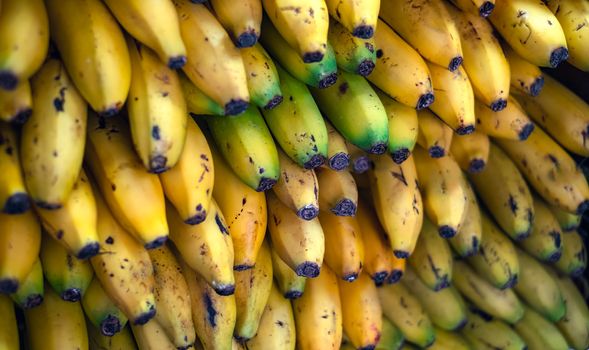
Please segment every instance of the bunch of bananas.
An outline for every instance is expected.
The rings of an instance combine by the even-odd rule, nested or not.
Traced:
[[[588,261],[582,234],[582,215],[589,207],[589,184],[572,156],[589,157],[589,104],[539,68],[554,68],[566,60],[581,71],[589,71],[589,1],[579,0],[189,0],[0,0],[0,349],[225,349],[441,349],[589,349],[589,309],[585,301],[589,283],[582,276]]]

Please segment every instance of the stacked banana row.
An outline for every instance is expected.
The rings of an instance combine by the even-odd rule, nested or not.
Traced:
[[[589,208],[589,184],[570,154],[589,156],[589,105],[558,81],[543,74],[539,67],[555,67],[566,60],[581,70],[589,71],[589,3],[585,0],[451,0],[269,0],[211,1],[167,0],[0,0],[0,349],[17,349],[26,343],[31,349],[314,349],[397,349],[406,344],[437,349],[560,349],[589,347],[589,309],[572,281],[586,270],[587,251],[578,230],[583,212]]]

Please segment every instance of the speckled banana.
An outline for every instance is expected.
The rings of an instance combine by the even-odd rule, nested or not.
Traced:
[[[270,242],[268,242],[270,247],[271,252],[273,276],[275,280],[276,286],[284,297],[288,299],[296,299],[302,296],[305,288],[307,277],[297,275],[295,271],[286,264],[279,255]]]
[[[221,116],[225,115],[225,111],[223,107],[209,97],[200,89],[182,72],[178,72],[178,76],[186,104],[187,110],[191,116],[206,115],[216,115]]]
[[[482,235],[482,228],[480,207],[474,190],[471,184],[467,183],[466,189],[467,203],[467,207],[464,220],[458,234],[448,240],[455,253],[464,258],[478,254]]]
[[[454,136],[453,130],[441,120],[429,109],[424,109],[417,112],[418,129],[417,142],[420,146],[428,151],[430,157],[435,158],[444,157],[450,150],[451,142]]]
[[[585,271],[587,264],[587,252],[586,247],[579,233],[575,232],[568,233],[564,233],[561,237],[563,247],[562,254],[559,260],[555,262],[554,267],[563,274],[573,277],[579,276]]]
[[[464,12],[472,13],[473,14],[478,15],[484,18],[488,17],[492,12],[495,6],[495,0],[450,0],[454,5]]]
[[[14,293],[10,295],[15,304],[24,310],[37,307],[43,303],[44,299],[44,292],[45,286],[42,265],[40,259],[37,259],[33,266],[33,267],[24,280],[19,286],[18,290]]]
[[[508,45],[504,45],[504,51],[510,66],[510,81],[512,92],[517,92],[533,96],[537,96],[542,90],[544,83],[544,75],[538,66],[530,62],[523,58],[510,47]]]
[[[580,69],[585,71],[589,71],[589,44],[587,43],[589,38],[589,27],[587,23],[589,20],[589,5],[585,1],[575,0],[550,0],[545,2],[550,10],[554,13],[560,24],[565,35],[569,54],[568,62]]]
[[[376,345],[375,350],[400,350],[405,342],[404,337],[402,332],[387,318],[383,314],[382,319],[382,325],[381,336],[378,343]]]
[[[481,172],[485,168],[488,158],[490,150],[490,142],[489,138],[486,134],[476,131],[470,134],[453,137],[450,147],[451,156],[455,159],[463,171],[470,173],[476,173]]]
[[[468,312],[468,321],[465,327],[462,329],[461,334],[473,348],[477,349],[496,348],[514,350],[525,350],[527,346],[523,339],[507,324],[501,320],[495,319],[488,320],[473,312]]]
[[[576,230],[579,226],[581,221],[582,216],[578,214],[568,212],[556,206],[552,205],[548,205],[550,210],[558,222],[560,227],[563,231],[568,232]]]
[[[565,337],[570,346],[579,350],[589,347],[589,310],[584,299],[572,280],[568,277],[554,277],[557,283],[567,306],[565,315],[560,321],[556,323],[559,329]]]
[[[319,207],[323,210],[329,210],[337,215],[346,216],[355,216],[358,204],[358,190],[354,179],[350,172],[344,171],[337,171],[326,168],[318,168],[316,171],[319,188]]]
[[[16,130],[11,126],[5,123],[0,123],[0,138],[2,142],[0,145],[0,212],[7,214],[21,214],[29,210],[30,206],[30,200],[26,189],[21,166],[19,154],[19,144]]]
[[[260,30],[263,13],[262,8],[262,3],[258,0],[251,0],[235,2],[230,0],[212,0],[210,2],[217,17],[221,23],[226,29],[232,38],[235,44],[239,48],[244,48],[251,47],[255,45],[260,35]]]
[[[406,160],[417,142],[418,135],[419,131],[417,113],[414,108],[401,104],[379,90],[375,90],[384,107],[388,117],[388,127],[389,131],[388,148],[388,152],[395,163],[400,164]]]
[[[555,325],[546,319],[541,315],[527,306],[525,309],[524,317],[513,326],[518,335],[525,341],[529,348],[540,348],[553,350],[562,349],[569,349],[567,342],[564,336]]]
[[[275,65],[271,58],[264,48],[259,44],[255,44],[254,46],[240,49],[241,54],[246,72],[247,83],[251,101],[260,108],[271,109],[280,104],[283,100],[283,96],[280,87],[280,83],[277,70]],[[229,3],[230,1],[224,0],[223,2]],[[245,1],[245,3],[254,1]]]
[[[350,161],[350,157],[345,140],[341,134],[336,130],[330,122],[325,120],[325,123],[328,134],[328,147],[326,164],[325,165],[332,169],[336,171],[340,171],[348,168]]]
[[[534,196],[533,200],[534,210],[534,220],[530,234],[526,239],[516,242],[520,247],[529,254],[541,261],[549,263],[555,262],[559,260],[562,254],[562,233],[558,222],[550,210],[546,203],[537,196]]]
[[[8,90],[0,89],[0,121],[16,124],[24,124],[29,118],[32,113],[32,95],[29,80],[24,80],[17,85],[14,90]]]
[[[90,349],[93,350],[137,350],[137,346],[130,327],[126,327],[121,330],[121,332],[117,333],[113,336],[108,336],[102,335],[97,327],[87,322],[88,337]]]
[[[0,319],[2,332],[0,334],[0,346],[7,350],[16,350],[20,349],[20,344],[18,332],[18,328],[13,302],[9,297],[4,295],[0,295],[0,312],[3,316],[1,320]]]
[[[376,31],[379,10],[380,4],[380,0],[363,0],[359,1],[349,0],[325,0],[330,15],[339,22],[355,37],[363,39],[370,39]]]
[[[375,67],[376,61],[376,51],[374,38],[364,39],[356,37],[345,27],[341,24],[334,20],[330,20],[328,35],[328,40],[334,51],[336,60],[338,67],[348,72],[366,76],[370,75]]]
[[[507,100],[508,102],[506,108],[497,112],[493,111],[481,102],[475,100],[476,130],[493,137],[500,138],[523,141],[527,139],[534,129],[535,125],[522,108],[515,98],[509,96]]]
[[[98,278],[94,277],[88,287],[81,300],[84,312],[89,322],[98,333],[106,337],[112,337],[120,332],[124,332],[125,326],[128,320],[122,311],[115,305],[102,286]]]

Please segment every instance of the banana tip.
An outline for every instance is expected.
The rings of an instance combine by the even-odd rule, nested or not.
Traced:
[[[481,172],[483,170],[484,170],[486,164],[484,160],[482,159],[478,159],[478,158],[470,161],[468,169],[468,172],[473,174]]]
[[[315,51],[313,52],[308,52],[303,54],[302,58],[304,63],[313,63],[322,61],[323,57],[324,57],[324,53],[320,51]]]
[[[271,189],[276,183],[277,181],[276,179],[263,177],[263,178],[260,179],[258,186],[256,189],[257,192],[264,192]]]
[[[452,58],[448,66],[448,69],[452,72],[456,70],[461,66],[463,61],[463,57],[461,56],[457,56],[453,58]]]
[[[119,112],[122,106],[122,103],[116,103],[115,106],[107,108],[99,112],[98,113],[99,117],[104,118],[108,118],[116,116]]]
[[[403,271],[399,270],[393,270],[389,276],[387,280],[387,281],[388,284],[392,284],[396,283],[401,280],[401,279],[403,275]]]
[[[182,55],[178,56],[170,57],[167,64],[170,69],[181,69],[187,62],[187,58],[185,55]]]
[[[284,295],[285,298],[291,300],[300,298],[303,294],[303,292],[296,290],[290,290],[292,291],[287,291]]]
[[[371,276],[374,282],[377,286],[382,285],[386,280],[389,275],[388,272],[384,271],[379,271],[381,272],[377,272]]]
[[[456,133],[459,135],[467,135],[472,133],[476,130],[475,129],[474,125],[463,125],[465,126],[461,126],[456,129]]]
[[[92,257],[98,254],[100,249],[100,246],[98,242],[93,242],[86,245],[80,250],[76,256],[76,258],[80,260],[84,260]]]
[[[375,67],[375,63],[370,59],[364,59],[358,66],[356,70],[357,74],[365,77],[371,74]]]
[[[410,253],[406,251],[398,250],[394,250],[393,252],[396,258],[401,259],[407,259],[410,255]]]
[[[346,274],[342,276],[342,279],[345,281],[349,282],[353,282],[357,279],[359,274],[357,272],[353,272],[353,273]]]
[[[493,2],[489,1],[485,1],[479,8],[479,15],[484,18],[488,17],[493,11],[495,7],[495,5]]]
[[[34,308],[42,304],[42,303],[44,299],[43,295],[39,294],[33,294],[28,296],[22,305],[23,310],[24,309],[29,309]]]
[[[407,148],[400,148],[402,149],[395,150],[391,152],[391,156],[393,160],[396,164],[401,164],[406,160],[407,160],[410,154],[410,150]]]
[[[228,284],[226,285],[218,285],[213,288],[218,295],[225,296],[233,295],[235,291],[235,285],[233,284]]]
[[[316,218],[319,213],[319,208],[316,206],[311,204],[305,206],[301,208],[297,211],[297,216],[303,219],[308,221],[313,219]]]
[[[320,79],[318,86],[319,89],[324,89],[329,87],[333,85],[337,82],[337,75],[335,72],[327,75]]]
[[[421,95],[418,100],[416,107],[417,111],[428,107],[435,101],[435,97],[433,93],[432,92],[428,92],[426,93]]]
[[[154,249],[158,248],[162,246],[166,243],[168,237],[166,236],[162,236],[160,237],[159,237],[150,242],[146,243],[145,244],[144,246],[146,250]]]
[[[143,325],[150,321],[151,319],[155,317],[156,313],[156,309],[152,306],[149,310],[141,314],[135,319],[133,323],[136,325]]]
[[[507,100],[502,98],[501,98],[494,101],[490,104],[490,108],[495,112],[501,111],[502,110],[506,108],[507,104]]]
[[[445,156],[445,149],[442,147],[436,145],[436,146],[429,147],[428,152],[431,158],[440,158]]]
[[[18,280],[11,278],[7,278],[5,279],[1,279],[0,282],[0,294],[11,294],[16,293],[17,289],[18,291],[19,284]]]
[[[569,273],[569,276],[573,278],[579,277],[584,273],[585,269],[585,267],[579,267],[573,270]]]
[[[335,215],[340,216],[355,216],[357,208],[357,207],[353,200],[347,198],[343,198],[345,199],[340,200],[334,207],[330,209]]]
[[[233,270],[236,271],[243,271],[251,269],[255,266],[254,265],[242,264],[238,265],[234,265]]]
[[[339,152],[331,157],[329,160],[328,164],[331,169],[338,171],[342,170],[348,167],[350,162],[350,158],[348,154],[343,152]]]
[[[167,166],[167,157],[166,157],[162,155],[157,155],[155,156],[150,158],[149,161],[149,172],[153,174],[160,174],[168,170],[170,166]]]
[[[519,133],[518,136],[518,137],[520,141],[524,141],[528,139],[528,138],[534,130],[535,129],[535,125],[531,122],[527,124],[526,124]]]
[[[5,90],[15,90],[18,84],[18,77],[13,73],[9,71],[0,71],[0,88],[1,88]]]
[[[102,335],[111,337],[112,336],[121,331],[121,325],[120,320],[116,317],[112,315],[108,315],[100,324],[100,330]]]
[[[314,154],[308,161],[303,164],[304,169],[314,169],[324,164],[325,162],[325,158],[323,155],[319,154]]]
[[[65,301],[72,302],[76,302],[80,300],[82,296],[82,291],[78,288],[71,288],[64,290],[61,294],[61,298]]]
[[[257,42],[258,40],[258,36],[255,31],[256,30],[250,29],[245,32],[241,33],[236,39],[235,45],[239,48],[245,48],[254,46]]]
[[[565,47],[559,47],[552,51],[550,55],[550,65],[552,68],[556,68],[561,63],[567,60],[569,56],[568,49]]]
[[[370,159],[366,156],[361,156],[353,160],[353,171],[356,173],[361,174],[367,171],[371,168],[371,164]]]
[[[433,290],[436,292],[437,292],[450,286],[450,282],[447,275],[445,275],[434,288]]]
[[[18,112],[14,115],[10,121],[11,123],[19,125],[26,123],[32,114],[32,108],[27,108]]]
[[[561,251],[557,251],[553,253],[546,258],[546,261],[550,263],[554,263],[558,261],[561,257],[562,256],[562,252]]]
[[[510,289],[512,288],[518,283],[519,279],[519,278],[518,274],[513,274],[509,279],[504,285],[499,288],[502,290],[506,289]]]
[[[30,203],[28,195],[25,193],[15,193],[8,198],[5,203],[2,212],[8,214],[22,214],[30,209]]]
[[[320,267],[317,263],[313,262],[303,262],[303,263],[296,267],[295,271],[298,276],[310,278],[314,278],[320,275]]]
[[[207,214],[206,210],[200,210],[202,211],[198,212],[194,215],[185,220],[184,223],[188,224],[189,225],[196,225],[205,221]]]
[[[451,238],[455,236],[457,232],[457,230],[447,225],[443,225],[438,228],[438,232],[441,237],[446,239]]]
[[[579,204],[577,208],[577,214],[581,215],[582,214],[588,209],[589,209],[589,200],[585,200]]]
[[[459,331],[464,328],[467,324],[468,322],[467,318],[463,318],[452,330],[453,331]]]
[[[61,203],[50,203],[45,201],[39,200],[35,200],[35,205],[40,208],[42,209],[49,210],[55,210],[63,208]]]
[[[388,148],[387,143],[383,142],[373,145],[367,152],[371,154],[373,154],[380,155],[385,153],[387,149]]]
[[[359,38],[364,39],[369,39],[373,37],[374,33],[374,27],[371,25],[362,24],[355,27],[352,32],[352,35]]]
[[[531,85],[530,88],[529,94],[534,97],[539,95],[543,87],[544,83],[544,77],[542,76],[538,76]]]
[[[224,112],[226,116],[238,115],[246,111],[249,105],[250,104],[246,101],[241,99],[231,99],[226,105],[225,103]]]
[[[281,104],[283,100],[283,96],[281,95],[275,95],[264,107],[264,109],[269,110],[270,110],[276,107]]]
[[[377,347],[376,346],[375,344],[368,344],[370,345],[363,346],[358,348],[358,350],[373,350]]]

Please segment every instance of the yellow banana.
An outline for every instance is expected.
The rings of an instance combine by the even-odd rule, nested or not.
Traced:
[[[418,128],[418,134],[416,142],[422,147],[428,151],[430,157],[435,158],[440,158],[445,156],[450,150],[451,142],[454,136],[453,130],[428,109],[424,109],[417,112]]]
[[[405,341],[402,332],[387,318],[383,314],[382,319],[382,327],[381,336],[378,343],[376,345],[375,350],[397,350],[401,349]]]
[[[589,36],[589,28],[587,24],[589,20],[589,5],[585,1],[573,0],[550,0],[545,2],[549,9],[554,13],[560,24],[565,35],[568,49],[569,49],[569,57],[568,62],[580,70],[589,71],[589,44],[587,43]]]
[[[315,278],[319,273],[324,259],[325,249],[327,243],[324,236],[324,231],[318,219],[305,220],[297,216],[294,212],[281,202],[275,194],[268,192],[267,197],[269,223],[268,228],[273,248],[284,262],[299,276]]]
[[[273,276],[275,280],[276,286],[285,298],[290,299],[296,299],[303,295],[307,278],[306,277],[297,275],[296,272],[287,265],[270,242],[268,242],[270,247],[271,252]]]
[[[10,295],[14,302],[23,309],[28,309],[37,307],[43,303],[44,299],[44,280],[42,264],[40,259],[37,259],[33,266],[32,270],[28,274],[23,282],[19,286],[18,290],[14,293]]]
[[[325,121],[326,128],[328,133],[328,145],[326,165],[330,168],[336,171],[340,171],[349,167],[350,157],[345,140],[341,134],[336,130],[330,122]]]
[[[14,215],[4,214],[0,213],[0,252],[3,252],[0,256],[0,294],[8,294],[16,292],[32,269],[38,257],[41,241],[41,229],[36,217],[30,210],[22,214]]]
[[[523,141],[527,139],[534,129],[535,125],[524,111],[515,98],[509,95],[507,106],[503,110],[495,112],[477,100],[475,102],[476,130],[493,137]]]
[[[584,299],[572,280],[568,277],[554,277],[557,283],[567,306],[565,316],[559,321],[556,324],[559,329],[565,337],[570,346],[578,350],[586,349],[589,345],[589,310]]]
[[[465,338],[458,333],[448,331],[435,327],[436,336],[436,340],[429,349],[432,350],[467,350],[472,348]]]
[[[18,140],[16,130],[11,126],[5,123],[0,123],[0,212],[7,214],[22,214],[30,209],[30,200],[26,190],[20,161]]]
[[[183,68],[184,72],[193,83],[215,102],[224,108],[224,115],[235,115],[243,113],[249,105],[250,97],[248,92],[245,68],[239,50],[235,47],[226,31],[205,5],[192,3],[188,0],[173,0],[179,18],[181,35],[187,50],[187,61]]]
[[[508,60],[510,67],[510,85],[514,92],[518,92],[522,94],[527,94],[531,96],[537,96],[542,90],[544,83],[544,76],[539,67],[523,58],[511,48],[507,45],[504,45],[504,49],[505,55]]]
[[[563,335],[554,324],[532,309],[526,306],[524,317],[513,326],[518,335],[523,339],[530,349],[551,349],[549,350],[565,349],[569,348],[566,340]]]
[[[575,277],[582,275],[586,268],[587,264],[587,252],[586,247],[579,233],[575,232],[570,232],[562,234],[561,236],[563,248],[562,249],[562,254],[559,260],[554,263],[554,267],[563,274]]]
[[[0,88],[6,90],[15,90],[20,83],[25,81],[36,72],[46,58],[49,45],[49,30],[48,17],[43,0],[4,0],[0,14]]]
[[[388,151],[396,164],[400,164],[406,160],[417,142],[418,134],[419,131],[417,113],[415,109],[404,105],[396,101],[377,89],[376,92],[383,105],[388,116],[389,139],[388,140]]]
[[[495,0],[450,0],[453,4],[461,10],[466,13],[471,13],[480,16],[484,18],[488,17],[492,12],[495,6]]]
[[[327,266],[323,266],[320,274],[316,278],[308,279],[306,285],[305,292],[300,298],[296,299],[292,302],[296,329],[296,339],[297,345],[302,349],[339,350],[342,339],[343,331],[342,317],[343,313],[343,307],[340,296],[337,275]]]
[[[184,223],[176,211],[170,205],[166,206],[166,212],[170,228],[170,238],[174,243],[184,261],[207,281],[218,294],[223,295],[233,294],[235,287],[235,283],[233,271],[233,262],[234,250],[229,232],[222,213],[214,200],[212,200],[206,220],[197,225],[189,225]]]
[[[476,131],[468,135],[453,137],[450,148],[451,154],[463,171],[470,173],[477,173],[483,171],[486,165],[489,156],[490,142],[489,138],[486,134]]]
[[[82,1],[72,0],[65,1],[59,0],[47,0],[46,3],[49,19],[51,38],[55,43],[70,77],[82,96],[99,115],[106,117],[115,116],[123,106],[128,94],[131,78],[130,58],[123,34],[118,24],[103,2],[96,0],[86,0]]]
[[[490,319],[480,316],[474,312],[468,312],[468,321],[465,327],[462,329],[461,334],[474,349],[495,349],[518,350],[523,350],[527,349],[527,345],[524,341],[509,325],[502,321],[497,319]]]
[[[363,39],[370,39],[376,31],[378,17],[380,4],[380,0],[363,0],[359,1],[349,0],[325,0],[329,14],[340,23],[355,37]]]
[[[9,297],[4,295],[0,295],[0,312],[3,316],[0,322],[2,322],[0,326],[2,330],[0,333],[0,345],[3,349],[8,350],[16,350],[20,349],[20,346],[18,330],[18,326],[13,303]]]
[[[330,20],[328,35],[328,40],[334,51],[336,60],[338,67],[348,72],[358,74],[362,76],[369,76],[375,67],[376,61],[376,55],[375,42],[373,38],[365,39],[356,37],[345,27],[334,20]]]
[[[148,2],[133,0],[105,0],[106,4],[117,20],[128,33],[141,42],[156,52],[160,60],[171,69],[178,69],[186,64],[186,48],[180,34],[179,20],[173,5],[169,0],[152,0]]]
[[[549,209],[557,220],[559,224],[562,231],[568,232],[576,230],[580,226],[582,216],[578,214],[571,213],[553,205],[548,205]]]
[[[453,249],[455,253],[464,258],[478,254],[481,240],[482,233],[481,214],[478,202],[473,188],[471,184],[467,182],[466,190],[467,202],[467,206],[464,220],[458,234],[449,239],[449,243]]]
[[[38,206],[45,209],[58,209],[64,204],[71,192],[80,171],[82,164],[85,142],[85,133],[87,114],[87,105],[68,76],[62,63],[54,59],[49,59],[31,81],[32,99],[35,108],[29,120],[23,127],[20,146],[21,160],[26,185],[33,202]]]
[[[178,72],[178,76],[185,100],[187,109],[191,116],[204,115],[215,115],[222,116],[226,114],[224,108],[210,98],[200,89],[182,72]]]
[[[226,0],[211,0],[211,4],[220,22],[226,29],[232,38],[235,44],[239,48],[247,48],[255,45],[260,35],[260,30],[262,18],[262,3],[258,0],[236,1]]]
[[[106,119],[91,114],[88,124],[85,161],[93,176],[112,213],[125,229],[143,243],[147,249],[157,248],[165,243],[168,235],[168,226],[166,221],[164,193],[157,175],[148,173],[135,153],[131,141],[128,127],[122,117]]]
[[[379,16],[388,24],[426,59],[454,72],[462,63],[463,57],[459,33],[455,23],[452,19],[443,1],[439,0],[420,0],[416,2],[389,0],[381,0],[381,6]]]
[[[100,333],[99,329],[90,323],[87,323],[89,346],[89,350],[137,350],[137,345],[129,327],[125,327],[118,333],[112,336],[106,336]]]
[[[340,278],[348,282],[352,282],[357,279],[362,269],[364,262],[365,249],[363,244],[361,229],[356,218],[348,216],[338,216],[330,212],[322,211],[319,216],[320,223],[324,233],[325,241],[325,246],[324,261],[335,273]]]
[[[51,288],[46,288],[44,301],[40,306],[26,310],[25,315],[28,337],[28,343],[31,350],[82,349],[88,349],[88,338],[85,320],[80,302],[68,302],[61,299]]]
[[[283,102],[283,96],[280,87],[280,83],[276,67],[272,59],[263,47],[259,44],[255,44],[253,47],[243,48],[240,51],[244,64],[251,101],[260,108],[271,109]],[[243,1],[234,4],[253,3],[256,1]],[[233,3],[227,0],[222,0],[219,2],[229,3]]]
[[[347,171],[337,171],[326,168],[317,168],[316,172],[319,188],[319,208],[323,210],[328,210],[337,215],[344,216],[355,216],[358,203],[358,190],[353,176]]]
[[[505,0],[496,2],[495,8],[489,17],[490,21],[503,38],[521,57],[538,66],[555,68],[562,62],[567,60],[569,55],[565,35],[561,26],[556,18],[544,3],[531,0]]]
[[[121,332],[123,333],[128,320],[122,311],[118,308],[107,294],[97,277],[94,277],[81,299],[81,303],[90,326],[91,324],[101,336],[112,337]]]
[[[558,261],[562,254],[562,233],[558,222],[551,212],[547,204],[535,195],[533,199],[534,211],[534,221],[530,235],[525,239],[517,242],[520,247],[529,254],[541,261],[550,263]]]
[[[157,320],[153,320],[144,325],[132,325],[131,327],[135,341],[136,341],[140,350],[172,350],[177,349],[171,339],[167,336],[163,327]]]
[[[127,107],[131,134],[135,150],[148,172],[155,173],[162,173],[175,166],[181,156],[186,137],[187,110],[177,73],[167,66],[159,59],[154,51],[127,36],[127,43],[131,60],[132,76]]]
[[[29,80],[25,80],[19,83],[18,83],[14,90],[6,90],[0,89],[0,121],[16,124],[24,124],[29,119],[32,112],[32,95]]]

